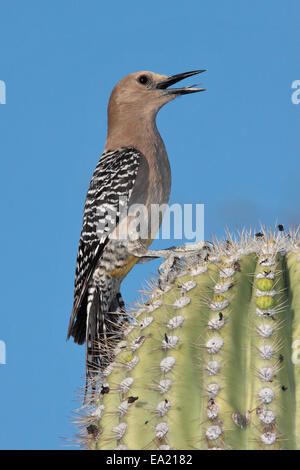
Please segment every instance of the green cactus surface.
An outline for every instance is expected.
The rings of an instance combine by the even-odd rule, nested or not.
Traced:
[[[225,241],[212,243],[210,248],[174,261],[163,281],[153,282],[147,302],[139,306],[124,331],[124,338],[112,352],[112,362],[95,381],[96,389],[93,397],[82,407],[80,420],[81,438],[86,448],[93,449],[182,449],[225,449],[229,450],[252,449],[300,449],[300,238],[297,233],[271,232],[264,231],[256,236],[246,232],[236,239],[230,237]]]

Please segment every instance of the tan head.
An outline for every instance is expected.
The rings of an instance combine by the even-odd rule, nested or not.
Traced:
[[[205,70],[199,70],[188,72],[170,77],[147,71],[136,72],[126,76],[116,85],[111,94],[109,105],[109,110],[114,111],[116,107],[122,106],[139,108],[147,112],[151,111],[157,113],[160,108],[166,103],[181,95],[203,91],[204,89],[189,87],[170,89],[168,87],[187,77],[203,72]]]
[[[116,85],[111,94],[108,107],[108,139],[107,146],[109,147],[119,140],[120,133],[130,135],[142,122],[143,127],[150,125],[155,122],[155,118],[157,113],[162,106],[178,96],[203,91],[203,88],[197,88],[190,86],[179,88],[168,88],[172,85],[185,78],[204,72],[204,70],[198,70],[171,76],[161,75],[148,71],[135,72],[125,77]]]

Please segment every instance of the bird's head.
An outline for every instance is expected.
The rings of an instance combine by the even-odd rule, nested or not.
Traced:
[[[126,76],[116,85],[111,95],[109,107],[112,111],[118,108],[129,107],[127,108],[135,109],[140,113],[142,109],[147,113],[156,114],[161,107],[178,96],[204,91],[204,88],[197,88],[194,86],[188,86],[180,88],[170,88],[171,86],[188,77],[204,72],[206,70],[197,70],[170,76],[162,75],[147,71],[136,72]]]

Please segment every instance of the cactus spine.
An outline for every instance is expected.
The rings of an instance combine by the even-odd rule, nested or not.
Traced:
[[[264,233],[260,238],[243,233],[238,241],[215,242],[207,256],[191,256],[184,259],[169,272],[167,281],[153,289],[149,301],[137,310],[134,321],[124,333],[124,339],[114,352],[113,361],[98,380],[96,396],[82,411],[81,422],[84,444],[91,449],[300,449],[300,357],[297,352],[300,344],[300,242],[298,234]]]

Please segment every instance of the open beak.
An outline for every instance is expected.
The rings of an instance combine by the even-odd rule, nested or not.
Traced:
[[[164,80],[158,83],[157,86],[158,89],[165,89],[167,94],[171,94],[180,95],[198,92],[202,91],[206,91],[205,90],[204,88],[195,88],[196,85],[184,87],[182,88],[167,88],[170,86],[188,77],[205,72],[205,70],[195,70],[197,71],[192,71],[179,74],[171,76]]]

